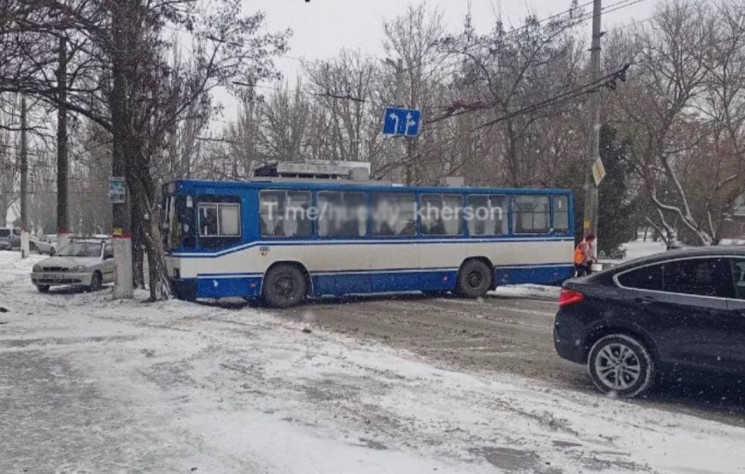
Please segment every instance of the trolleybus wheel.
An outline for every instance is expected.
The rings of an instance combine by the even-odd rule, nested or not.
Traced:
[[[488,292],[492,285],[492,272],[489,267],[483,261],[474,259],[464,263],[459,272],[458,277],[458,293],[464,297],[473,298],[483,297]]]
[[[279,264],[269,270],[264,279],[262,295],[263,300],[268,306],[278,308],[286,308],[300,304],[305,298],[307,291],[307,284],[304,275],[296,266],[287,264]]]

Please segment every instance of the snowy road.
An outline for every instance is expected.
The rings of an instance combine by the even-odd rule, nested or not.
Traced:
[[[348,305],[322,303],[279,314],[247,307],[225,308],[170,302],[151,304],[111,301],[109,289],[95,294],[71,292],[38,295],[27,279],[33,259],[20,263],[17,253],[0,252],[0,306],[9,310],[0,314],[0,472],[204,472],[208,473],[285,472],[606,472],[745,472],[745,428],[656,406],[665,402],[627,403],[600,397],[571,384],[582,379],[581,373],[565,365],[553,378],[541,375],[552,354],[531,362],[522,376],[519,361],[535,350],[522,342],[507,350],[494,349],[491,354],[515,370],[482,365],[490,361],[489,351],[473,351],[473,363],[464,362],[468,357],[448,356],[444,339],[435,347],[414,344],[419,333],[428,337],[414,307],[433,304],[451,325],[452,353],[460,353],[458,315],[513,326],[514,334],[526,333],[542,348],[548,308],[508,300],[463,301],[368,300]],[[380,321],[379,338],[369,328],[373,323],[353,327],[337,322],[346,313],[353,321],[367,316]],[[402,336],[385,338],[386,315],[401,320]],[[499,345],[499,339],[477,341],[472,346]],[[485,338],[494,331],[485,323]]]
[[[327,330],[415,352],[429,362],[443,369],[487,375],[508,374],[524,376],[544,382],[554,387],[571,389],[590,394],[596,394],[585,368],[565,361],[558,357],[553,346],[552,333],[558,289],[539,287],[526,292],[524,287],[502,288],[483,300],[466,300],[455,298],[429,298],[418,294],[398,297],[367,297],[316,301],[303,307],[273,312],[284,319],[308,322]],[[641,399],[626,402],[695,416],[745,427],[745,391],[739,381],[714,377],[701,378],[696,374],[677,374],[668,378],[668,383]]]

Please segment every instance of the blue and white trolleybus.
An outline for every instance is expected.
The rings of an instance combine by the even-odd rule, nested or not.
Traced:
[[[262,177],[243,182],[180,180],[164,186],[163,227],[167,267],[175,295],[181,299],[260,298],[269,306],[284,307],[300,304],[307,296],[405,292],[453,292],[468,297],[480,297],[501,284],[555,284],[573,276],[574,221],[572,193],[566,190],[453,187],[409,187],[369,181]]]

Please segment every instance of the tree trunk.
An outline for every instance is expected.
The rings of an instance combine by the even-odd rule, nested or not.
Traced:
[[[131,206],[132,238],[132,254],[133,276],[133,283],[134,287],[143,289],[145,288],[144,269],[144,256],[143,247],[144,243],[143,230],[138,217],[138,212],[136,206]]]
[[[133,222],[141,229],[143,242],[149,265],[149,283],[150,297],[152,301],[171,298],[171,290],[166,268],[159,224],[159,216],[156,187],[150,172],[149,164],[146,156],[139,145],[141,142],[132,133],[128,140],[132,152],[131,159],[136,160],[127,167],[127,182],[132,194],[133,216]]]

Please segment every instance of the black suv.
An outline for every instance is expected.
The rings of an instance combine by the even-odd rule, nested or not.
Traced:
[[[677,368],[745,374],[745,249],[720,247],[680,250],[632,261],[583,279],[571,280],[564,284],[555,321],[554,338],[555,347],[560,356],[573,362],[587,365],[594,384],[604,393],[612,392],[623,397],[633,397],[647,390],[662,372]]]

